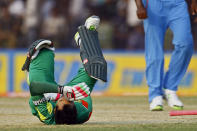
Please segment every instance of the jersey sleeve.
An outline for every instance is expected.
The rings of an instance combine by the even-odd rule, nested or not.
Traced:
[[[47,101],[45,97],[43,96],[45,95],[42,95],[38,96],[31,96],[30,101],[29,99],[29,104],[33,115],[38,117],[40,121],[44,123],[49,125],[54,124],[55,124],[54,116],[54,112],[55,104],[51,101]]]
[[[83,123],[87,121],[88,121],[91,116],[92,112],[92,100],[90,96],[87,97],[82,99],[74,102],[75,106],[77,110],[77,122],[78,124]]]
[[[70,82],[66,84],[66,86],[70,86],[77,85],[77,84],[85,82],[88,86],[90,88],[90,92],[92,92],[94,86],[97,81],[97,80],[93,78],[88,75],[84,68],[80,68],[78,71],[78,73]]]

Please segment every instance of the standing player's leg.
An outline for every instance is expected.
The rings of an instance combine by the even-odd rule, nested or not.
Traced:
[[[159,110],[163,110],[163,105],[162,101],[163,101],[162,97],[163,93],[162,89],[163,77],[164,60],[163,47],[164,36],[166,29],[165,17],[161,15],[163,14],[162,13],[160,9],[163,7],[161,6],[159,1],[150,0],[148,6],[147,7],[148,15],[148,19],[144,20],[145,40],[145,48],[146,68],[146,77],[149,88],[149,94],[150,110],[155,111]]]
[[[170,20],[169,26],[172,31],[174,36],[173,41],[173,43],[175,47],[171,57],[170,66],[169,64],[169,69],[166,74],[164,80],[164,85],[166,97],[168,101],[169,106],[173,107],[175,109],[183,109],[183,105],[181,101],[177,98],[176,92],[178,88],[178,86],[186,71],[188,67],[193,51],[193,40],[191,32],[191,28],[189,14],[187,9],[187,5],[184,0],[182,3],[180,3],[169,12],[169,22]]]

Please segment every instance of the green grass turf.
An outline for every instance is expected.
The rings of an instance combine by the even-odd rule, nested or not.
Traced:
[[[169,111],[171,111],[171,107],[170,109],[165,102],[164,107],[164,111],[157,112],[153,112],[149,111],[149,107],[148,100],[147,96],[141,96],[113,97],[107,97],[101,96],[103,97],[93,97],[93,112],[92,116],[89,121],[81,125],[56,125],[50,126],[42,124],[38,119],[31,114],[30,109],[28,105],[28,98],[0,98],[0,131],[8,130],[23,131],[29,130],[32,131],[44,131],[53,130],[58,131],[62,130],[83,131],[99,131],[103,130],[109,131],[113,130],[114,131],[125,131],[129,130],[134,131],[197,131],[197,115],[183,116],[177,116],[173,117],[169,116]],[[183,102],[185,106],[185,110],[197,110],[197,105],[196,103],[197,97],[180,97]]]

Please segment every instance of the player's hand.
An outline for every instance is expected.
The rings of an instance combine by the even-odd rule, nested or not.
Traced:
[[[86,18],[85,24],[86,28],[90,30],[96,30],[99,26],[100,22],[100,18],[97,16],[94,15],[92,16],[87,19]]]
[[[192,0],[191,7],[190,11],[191,9],[191,14],[193,15],[197,14],[197,1],[196,0]]]
[[[83,82],[84,83],[80,83],[74,86],[73,86],[72,90],[73,89],[75,96],[75,100],[79,100],[83,98],[88,97],[90,94],[90,89],[87,85],[87,84]]]
[[[63,94],[65,98],[69,101],[74,101],[74,95],[75,95],[72,89],[72,86],[64,86],[63,90]]]
[[[136,13],[139,19],[146,19],[147,17],[147,13],[146,8],[142,7],[141,7],[137,9]]]
[[[86,97],[88,97],[89,93],[90,95],[90,90],[88,86],[84,83],[79,83],[79,84],[72,86],[65,86],[63,92],[63,93],[65,97],[68,101],[73,101],[82,99]]]

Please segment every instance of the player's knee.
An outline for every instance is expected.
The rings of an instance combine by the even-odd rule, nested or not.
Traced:
[[[39,81],[30,81],[29,84],[29,88],[31,96],[34,96],[40,94],[40,90],[38,86],[37,87],[37,83],[39,83]]]
[[[188,56],[191,56],[193,54],[193,50],[194,50],[193,44],[189,44],[185,45],[177,46],[174,48],[177,50],[179,50],[184,54]]]
[[[156,56],[146,57],[147,66],[148,65],[159,65],[163,63],[164,59],[164,57],[159,55],[154,55]]]
[[[30,81],[29,84],[29,90],[32,96],[33,96],[35,90],[33,89],[36,87],[35,84],[37,82],[33,81]]]

